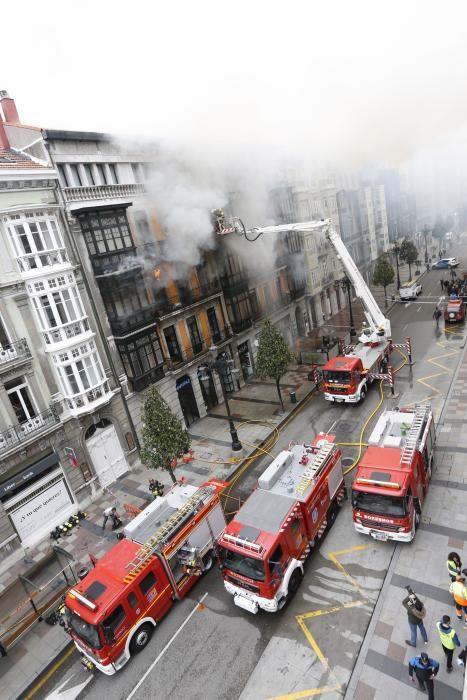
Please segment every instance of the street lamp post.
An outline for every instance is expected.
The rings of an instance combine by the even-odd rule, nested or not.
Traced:
[[[399,245],[395,242],[393,246],[393,251],[395,254],[396,260],[397,280],[397,288],[398,290],[401,286],[399,267],[399,256],[398,258],[401,249]]]
[[[351,289],[352,285],[348,277],[344,276],[340,282],[341,288],[347,290],[349,310],[350,324],[350,334],[351,338],[356,337],[356,332],[354,322],[352,304],[351,293]]]
[[[233,360],[224,356],[219,356],[217,347],[213,345],[209,350],[210,360],[212,361],[205,363],[200,369],[200,379],[208,390],[210,378],[208,373],[214,371],[218,374],[225,404],[229,425],[229,430],[231,437],[232,451],[237,452],[243,449],[236,430],[230,410],[227,393],[225,385],[225,380],[229,370],[233,364]]]

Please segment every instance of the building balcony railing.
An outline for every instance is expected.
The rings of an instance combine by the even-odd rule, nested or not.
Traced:
[[[152,384],[158,381],[164,377],[164,368],[162,364],[158,366],[153,368],[146,373],[137,377],[129,378],[130,383],[133,391],[137,392],[143,390]]]
[[[225,296],[232,297],[249,290],[250,284],[248,277],[245,273],[237,273],[233,275],[227,275],[221,276],[220,280],[223,292],[224,292]]]
[[[158,295],[157,315],[164,316],[174,312],[181,308],[203,302],[207,298],[216,295],[220,295],[222,291],[220,283],[217,279],[212,281],[195,287],[180,287],[177,294],[173,295],[168,295],[162,292]]]
[[[200,338],[199,342],[187,347],[187,348],[172,352],[167,360],[167,365],[169,370],[173,370],[187,362],[191,361],[201,354],[206,353],[213,344],[218,345],[232,336],[224,327],[216,333],[212,333],[208,339]]]
[[[43,268],[61,265],[70,265],[69,260],[66,252],[63,248],[59,250],[44,252],[22,256],[16,259],[21,273],[27,273],[43,269]]]
[[[114,318],[109,317],[110,326],[114,335],[119,337],[123,337],[127,334],[145,326],[155,323],[157,318],[161,314],[157,304],[152,304],[142,309],[136,310],[123,317]]]
[[[322,276],[321,279],[321,284],[324,286],[329,284],[333,282],[334,280],[334,276],[332,273],[328,273],[328,274]]]
[[[67,202],[73,202],[93,200],[100,200],[130,197],[146,193],[146,188],[144,184],[139,183],[135,184],[115,184],[91,186],[73,187],[63,188],[64,196]]]
[[[299,298],[305,294],[306,286],[306,282],[304,282],[303,285],[297,286],[294,288],[290,288],[289,291],[290,295],[290,299],[291,301],[295,300]]]
[[[238,321],[231,322],[231,326],[233,333],[238,334],[252,327],[253,321],[253,317],[242,319]]]
[[[74,340],[79,335],[87,333],[90,329],[87,317],[76,321],[71,322],[60,327],[54,328],[43,332],[43,337],[46,345],[48,346],[64,342],[68,340]]]
[[[12,363],[25,360],[31,357],[31,353],[26,340],[24,338],[17,341],[1,346],[0,344],[0,372],[5,368],[9,368]]]
[[[26,421],[10,428],[0,434],[0,454],[20,444],[44,430],[58,424],[60,419],[56,413],[50,408]]]
[[[104,381],[103,383],[86,391],[85,393],[66,398],[65,402],[71,413],[81,413],[86,412],[82,409],[94,410],[96,402],[102,404],[110,401],[113,396],[113,392],[110,389],[108,382]]]

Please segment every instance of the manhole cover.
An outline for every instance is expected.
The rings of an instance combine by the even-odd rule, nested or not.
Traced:
[[[354,459],[347,457],[342,459],[342,464],[344,467],[348,467],[352,465],[354,461]]]

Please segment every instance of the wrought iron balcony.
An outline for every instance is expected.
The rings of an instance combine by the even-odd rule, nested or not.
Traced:
[[[298,285],[294,288],[290,288],[289,290],[290,296],[290,300],[295,300],[299,298],[305,294],[306,286],[306,282],[304,282],[303,285]]]
[[[179,287],[177,294],[171,295],[164,294],[158,306],[158,315],[164,316],[179,310],[184,307],[191,306],[202,302],[207,298],[216,295],[220,295],[222,291],[219,280],[212,281],[195,287]],[[160,298],[159,292],[157,297]]]
[[[249,279],[246,273],[241,272],[230,275],[221,276],[220,280],[223,292],[224,292],[225,296],[232,297],[249,290],[250,284]]]
[[[60,420],[55,411],[50,408],[26,421],[16,425],[1,433],[0,434],[0,454],[9,450],[14,447],[23,443],[31,437],[34,437],[41,432],[59,423]]]
[[[231,325],[233,333],[238,334],[250,328],[253,324],[253,320],[250,316],[249,318],[243,319],[236,321],[231,322]]]
[[[94,200],[100,200],[132,197],[136,195],[146,194],[146,188],[144,184],[138,183],[136,184],[115,184],[91,186],[73,187],[63,188],[64,196],[67,202],[76,202]]]
[[[7,345],[0,346],[0,372],[6,368],[10,368],[11,364],[29,359],[31,355],[26,339],[23,338]]]

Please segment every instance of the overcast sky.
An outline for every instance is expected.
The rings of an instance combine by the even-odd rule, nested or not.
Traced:
[[[304,153],[312,158],[336,158],[346,164],[359,164],[368,159],[383,159],[397,165],[422,146],[436,144],[467,123],[467,3],[463,0],[390,0],[309,0],[301,1],[223,0],[158,1],[84,0],[77,2],[24,0],[2,4],[2,66],[0,86],[14,97],[23,122],[48,127],[98,130],[183,141],[194,140],[212,153],[225,152],[226,146],[247,152],[258,144],[277,155]]]

